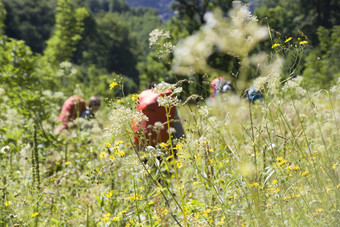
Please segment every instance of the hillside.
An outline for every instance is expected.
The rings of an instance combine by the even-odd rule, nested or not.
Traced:
[[[131,7],[147,7],[156,8],[158,11],[161,17],[165,20],[169,19],[173,14],[170,9],[172,0],[157,0],[159,1],[151,0],[127,0],[127,1]]]

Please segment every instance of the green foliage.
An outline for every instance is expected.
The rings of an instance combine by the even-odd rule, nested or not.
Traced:
[[[79,45],[76,59],[80,64],[87,65],[95,64],[97,68],[101,68],[105,69],[110,73],[114,72],[118,74],[123,74],[131,78],[136,82],[138,82],[138,72],[136,68],[138,56],[141,50],[135,37],[131,33],[129,28],[120,17],[117,13],[108,13],[98,16],[95,20],[92,18],[86,21],[84,39]]]
[[[147,54],[150,52],[149,43],[149,33],[154,29],[163,25],[164,22],[160,19],[158,12],[154,9],[146,8],[131,8],[131,10],[120,14],[120,16],[130,29],[132,34],[136,37],[141,51],[138,58],[140,63],[141,62],[146,59]]]
[[[5,24],[5,31],[7,36],[20,40],[24,40],[27,45],[31,47],[32,51],[41,53],[45,47],[45,42],[49,37],[55,22],[55,11],[56,1],[50,0],[3,0],[7,13]]]
[[[340,68],[338,63],[340,50],[340,26],[335,26],[331,29],[327,29],[323,27],[318,27],[318,35],[320,42],[320,47],[314,49],[310,52],[306,58],[305,69],[303,74],[306,79],[306,83],[311,87],[318,88],[328,88],[336,83],[337,79],[340,78]]]
[[[85,8],[81,8],[73,9],[71,5],[70,0],[58,0],[58,4],[56,18],[56,22],[55,29],[51,38],[47,42],[47,46],[44,52],[44,56],[51,65],[52,66],[57,66],[61,62],[68,60],[72,57],[73,53],[76,49],[76,45],[81,38],[81,33],[83,30],[83,20],[88,17],[88,13]]]
[[[4,33],[4,21],[6,17],[6,11],[2,2],[2,0],[0,2],[0,35],[1,37]]]

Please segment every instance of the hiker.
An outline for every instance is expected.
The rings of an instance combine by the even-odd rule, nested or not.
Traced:
[[[58,120],[59,123],[63,123],[56,127],[55,132],[57,134],[61,132],[62,130],[70,128],[68,124],[77,118],[81,116],[82,112],[86,110],[86,105],[84,101],[81,97],[75,96],[70,96],[64,103],[60,114]]]
[[[91,97],[90,97],[87,103],[87,106],[85,110],[81,113],[81,117],[90,120],[95,118],[95,112],[97,112],[100,107],[101,103],[101,101],[99,97],[93,96]]]
[[[139,99],[137,103],[137,110],[142,113],[148,117],[148,121],[144,120],[140,122],[134,122],[133,125],[134,135],[134,139],[137,145],[146,146],[154,146],[160,143],[165,142],[169,139],[167,119],[166,114],[166,110],[163,106],[159,106],[157,100],[160,95],[153,91],[154,83],[148,85],[148,89],[143,91],[139,96]],[[185,136],[184,130],[180,120],[178,116],[177,111],[175,106],[173,106],[170,111],[170,129],[172,128],[176,131],[171,135],[176,138],[180,138]],[[168,96],[172,94],[172,90],[168,90],[164,95]]]
[[[261,100],[262,103],[264,98],[264,97],[263,93],[259,90],[256,89],[255,85],[254,85],[248,89],[246,94],[248,99],[251,103],[255,103],[256,100]]]
[[[69,127],[69,123],[76,119],[76,118],[81,117],[89,120],[94,118],[94,113],[99,109],[100,105],[100,98],[98,97],[92,97],[88,100],[88,104],[87,108],[85,102],[81,97],[75,96],[71,96],[71,97],[67,99],[64,103],[60,114],[58,120],[59,123],[63,123],[56,127],[55,132],[57,134],[61,132],[62,130],[70,128]]]
[[[227,81],[222,77],[218,77],[213,80],[212,80],[210,84],[211,92],[211,99],[212,99],[217,95],[223,93],[227,93],[225,92],[232,91],[233,89],[231,83],[231,81]]]

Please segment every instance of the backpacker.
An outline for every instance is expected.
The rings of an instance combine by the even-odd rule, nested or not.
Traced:
[[[134,139],[136,144],[140,144],[140,140],[142,144],[155,146],[157,144],[162,142],[166,142],[169,138],[166,111],[164,107],[158,105],[157,99],[160,95],[156,93],[151,89],[149,89],[142,92],[139,96],[139,100],[137,104],[137,111],[141,112],[148,117],[148,121],[144,120],[140,122],[133,122]],[[171,108],[169,120],[170,120],[170,127],[172,127],[175,114],[175,106]],[[151,127],[154,126],[157,121],[162,124],[160,130],[155,130]],[[172,93],[169,89],[164,95],[168,96]]]
[[[84,101],[81,97],[73,96],[72,96],[66,100],[63,105],[61,112],[57,121],[62,123],[64,124],[57,126],[56,131],[57,133],[64,129],[68,129],[68,123],[81,116],[81,114],[85,109],[86,111],[86,105]]]
[[[211,98],[215,97],[218,94],[227,92],[232,90],[231,83],[230,81],[226,81],[223,77],[218,77],[213,80],[212,80],[210,84],[211,90]]]

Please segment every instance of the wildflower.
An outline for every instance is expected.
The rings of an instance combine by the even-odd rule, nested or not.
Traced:
[[[105,144],[107,148],[110,148],[111,146],[111,144],[109,143],[107,143]]]
[[[161,148],[162,148],[167,150],[168,148],[168,144],[163,142],[159,145]]]
[[[177,167],[180,168],[183,166],[182,162],[177,162]]]
[[[224,215],[217,224],[218,225],[222,225],[223,227],[225,218]]]
[[[139,189],[143,191],[144,189],[145,191],[145,187],[143,186],[139,187]]]
[[[55,163],[57,166],[61,164],[61,163],[62,162],[58,161]]]
[[[307,41],[300,41],[299,43],[300,45],[307,44],[309,42]]]
[[[120,104],[118,105],[122,104],[121,100],[117,100],[117,104]]]
[[[115,160],[115,159],[114,155],[110,155],[109,157],[111,161]]]
[[[12,202],[10,201],[6,201],[5,203],[5,207],[6,207],[10,206]]]
[[[117,86],[119,84],[115,81],[113,82],[108,86],[110,86],[110,90]]]
[[[117,146],[123,143],[123,141],[121,140],[117,141],[115,143],[116,147]]]
[[[32,214],[31,217],[35,217],[39,215],[39,214],[40,213],[36,212]]]
[[[257,186],[260,185],[256,182],[254,182],[254,183],[249,186],[251,187]]]
[[[150,206],[154,205],[154,201],[150,202],[147,204]]]
[[[0,151],[0,153],[5,153],[9,151],[10,147],[7,145],[3,147],[2,147]]]
[[[166,215],[170,212],[166,209],[164,209],[163,212],[164,215]]]
[[[292,41],[292,37],[290,37],[286,39],[285,42],[286,43],[290,41],[291,39]]]
[[[337,162],[332,165],[332,169],[335,169],[338,164],[338,162]]]
[[[278,46],[279,46],[281,45],[276,43],[274,44],[273,44],[271,48],[273,49]]]
[[[306,176],[309,172],[310,171],[306,171],[301,174],[302,176]]]
[[[119,217],[115,217],[114,216],[113,221],[119,221],[120,220]]]
[[[65,162],[65,165],[70,165],[71,163],[72,162],[69,161]]]
[[[51,178],[50,181],[53,182],[54,182],[56,178]]]
[[[104,152],[101,152],[100,157],[102,158],[104,158],[108,155]]]
[[[139,97],[139,95],[137,94],[133,94],[131,98],[132,101],[134,101],[138,99]]]
[[[206,209],[208,210],[203,211],[204,215],[207,217],[211,211],[211,209]]]
[[[299,168],[298,166],[294,166],[293,169],[294,170],[296,171],[300,169]]]
[[[114,190],[109,191],[106,195],[106,197],[111,198],[113,196]]]
[[[207,151],[212,152],[213,152],[213,149],[210,149]]]
[[[272,183],[274,185],[278,183],[276,182],[278,182],[275,178]]]
[[[122,214],[126,213],[126,210],[125,209],[121,209],[123,210],[119,213]]]
[[[102,172],[98,172],[98,175],[102,175]]]
[[[169,31],[165,31],[165,33],[163,30],[155,29],[150,33],[149,34],[149,46],[151,47],[156,44],[157,44],[162,41],[163,41],[168,38],[170,38],[170,34]]]
[[[317,211],[315,212],[320,213],[324,211],[322,210],[324,209],[320,208],[315,210]]]
[[[178,143],[174,149],[180,150],[181,148],[182,150],[183,145],[184,144],[180,143],[179,144]]]

